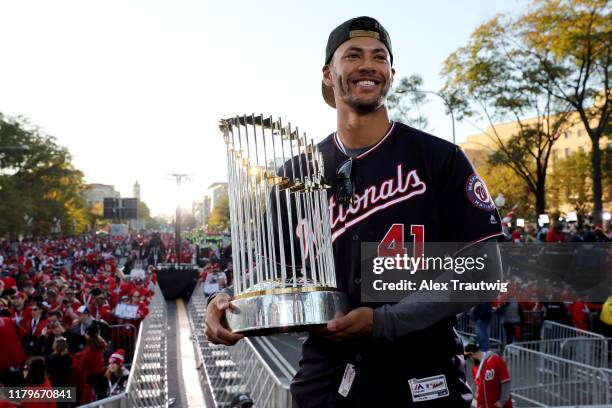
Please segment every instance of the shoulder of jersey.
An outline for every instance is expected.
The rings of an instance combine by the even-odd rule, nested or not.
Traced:
[[[331,133],[316,145],[322,150],[327,149],[328,149],[334,145],[334,134],[336,133]]]
[[[399,140],[405,141],[413,146],[419,146],[436,152],[453,151],[458,147],[450,142],[442,138],[411,127],[400,122],[395,122],[396,126],[394,132],[398,133]]]

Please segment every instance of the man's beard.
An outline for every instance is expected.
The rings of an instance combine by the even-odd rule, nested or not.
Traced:
[[[350,92],[350,83],[343,81],[343,76],[339,76],[337,80],[338,89],[341,89],[343,94],[347,96],[346,103],[356,111],[360,115],[364,115],[372,113],[382,106],[389,91],[389,88],[385,82],[378,97],[369,101],[364,101],[354,97]]]

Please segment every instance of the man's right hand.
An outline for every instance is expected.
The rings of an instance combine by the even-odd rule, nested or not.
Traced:
[[[218,293],[210,302],[207,308],[205,320],[205,334],[209,342],[217,344],[232,345],[244,337],[243,335],[234,333],[230,330],[225,317],[225,311],[230,308],[233,307],[230,302],[230,296],[224,293]]]

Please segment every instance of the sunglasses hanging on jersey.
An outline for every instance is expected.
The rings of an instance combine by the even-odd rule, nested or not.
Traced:
[[[353,163],[353,159],[352,157],[347,160],[341,163],[338,167],[336,171],[336,179],[338,182],[338,186],[336,190],[336,198],[341,205],[349,204],[353,203],[355,187],[351,177]]]

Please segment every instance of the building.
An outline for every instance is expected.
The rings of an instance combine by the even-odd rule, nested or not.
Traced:
[[[140,184],[136,180],[134,184],[133,187],[133,197],[138,199],[140,202],[140,196],[141,198],[140,191]]]
[[[490,155],[497,150],[497,137],[504,143],[519,132],[520,128],[518,122],[506,122],[487,127],[486,132],[468,136],[466,141],[458,144],[476,168],[486,163]],[[567,158],[577,151],[590,152],[592,145],[590,138],[577,113],[569,117],[568,122],[574,124],[563,131],[554,143],[551,152],[548,173],[553,174],[557,161]],[[612,206],[612,188],[604,186],[603,198],[604,206],[604,211],[609,211]],[[612,138],[601,137],[600,142],[600,149],[612,149]],[[537,124],[537,118],[532,118],[521,121],[526,125]],[[572,209],[565,207],[562,211],[572,211]]]
[[[138,231],[145,229],[145,220],[139,215],[140,216],[136,219],[129,220],[129,223],[130,229]],[[139,203],[140,203],[141,199],[141,192],[140,185],[137,180],[136,180],[133,186],[133,195],[132,193],[133,198],[137,198]]]
[[[491,125],[486,129],[486,133],[482,133],[468,136],[466,141],[458,144],[461,148],[476,167],[484,164],[490,154],[497,150],[497,136],[504,142],[509,140],[512,136],[518,133],[520,129],[517,122],[509,122],[505,123],[495,124],[494,129]],[[576,151],[591,151],[591,141],[586,130],[576,115],[569,120],[574,122],[574,125],[565,130],[555,142],[551,153],[552,163],[552,168],[557,160],[566,158]],[[612,148],[612,139],[603,137],[600,141],[600,149]],[[535,118],[523,120],[523,124],[537,124],[537,119]]]
[[[86,198],[87,203],[90,208],[94,207],[98,205],[102,206],[105,197],[114,198],[122,198],[119,192],[115,190],[114,186],[97,183],[92,183],[90,184],[86,184],[83,193],[85,200]]]
[[[228,195],[228,183],[217,182],[212,184],[209,186],[205,195],[210,198],[210,206],[211,212],[218,203],[222,198]]]
[[[210,185],[207,189],[204,195],[203,201],[198,205],[196,219],[204,225],[207,224],[211,213],[214,208],[220,201],[224,197],[228,196],[228,183],[224,182],[217,182]]]

